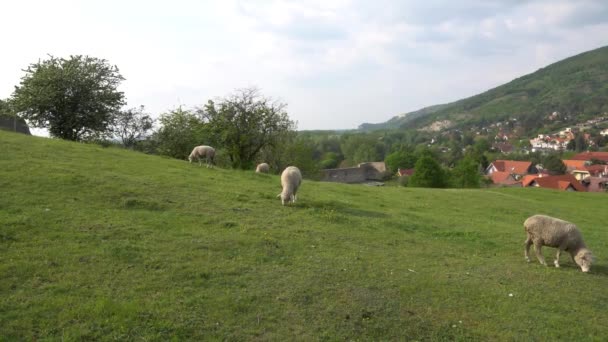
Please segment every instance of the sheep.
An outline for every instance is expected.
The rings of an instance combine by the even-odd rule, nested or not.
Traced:
[[[261,163],[257,165],[255,172],[258,173],[268,173],[269,171],[269,165],[266,163]]]
[[[285,201],[295,203],[297,199],[297,191],[302,181],[302,176],[300,171],[297,167],[293,166],[288,166],[282,173],[281,178],[282,192],[276,196],[281,198],[282,205],[285,205]]]
[[[197,159],[199,163],[199,167],[201,164],[201,158],[205,157],[206,161],[207,168],[212,167],[214,163],[215,149],[212,147],[204,145],[199,146],[195,146],[188,158],[188,159],[191,164],[194,159]]]
[[[530,263],[529,252],[530,246],[534,243],[535,252],[538,259],[541,264],[547,266],[544,257],[541,252],[542,245],[557,248],[557,253],[554,263],[555,267],[559,268],[559,258],[562,251],[570,253],[573,261],[581,268],[582,272],[589,272],[593,257],[591,252],[586,246],[578,229],[575,224],[559,219],[543,215],[534,215],[525,220],[524,227],[527,234],[527,238],[525,242],[525,260]]]

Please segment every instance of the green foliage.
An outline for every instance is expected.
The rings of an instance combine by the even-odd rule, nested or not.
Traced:
[[[78,141],[97,137],[107,132],[112,122],[113,116],[124,103],[124,94],[116,89],[124,78],[120,74],[117,67],[111,65],[105,60],[87,56],[76,55],[67,59],[50,56],[47,60],[31,64],[26,70],[20,84],[14,91],[13,98],[16,111],[36,127],[46,127],[52,136],[68,140]]]
[[[566,173],[567,169],[566,165],[563,163],[559,155],[555,154],[548,154],[543,160],[542,166],[552,175],[561,175]]]
[[[154,120],[149,115],[144,112],[144,106],[140,106],[139,108],[133,108],[119,111],[115,116],[112,126],[112,132],[121,139],[123,146],[129,148],[133,148],[138,141],[142,140],[151,129],[152,129]]]
[[[432,157],[428,155],[422,155],[417,161],[415,165],[415,173],[409,178],[408,186],[413,187],[442,188],[446,186],[446,175],[444,171],[437,161]]]
[[[396,172],[399,168],[404,169],[409,169],[414,168],[417,158],[415,154],[402,150],[398,150],[388,155],[385,160],[385,163],[388,169],[392,172]]]
[[[13,109],[10,107],[9,102],[8,100],[4,100],[0,99],[0,117],[13,117],[17,114],[15,114]]]
[[[354,134],[346,134],[342,136],[340,146],[345,159],[349,161],[351,164],[355,165],[362,162],[372,162],[384,160],[384,147],[377,137],[371,134],[358,133]]]
[[[286,111],[286,104],[272,100],[261,95],[257,88],[237,89],[233,94],[232,94],[216,102],[209,100],[200,113],[206,122],[207,128],[219,145],[221,145],[227,154],[234,168],[248,169],[252,168],[261,150],[278,142],[286,132],[295,130],[295,123],[290,120]]]
[[[479,170],[480,168],[478,161],[469,156],[467,156],[459,161],[451,172],[450,182],[452,187],[459,188],[479,188],[481,183],[482,178],[483,178]]]
[[[603,341],[608,334],[607,290],[608,262],[600,256],[588,274],[583,274],[565,254],[560,269],[523,261],[523,221],[532,214],[543,213],[577,223],[589,247],[597,256],[608,255],[606,215],[601,209],[590,215],[588,209],[608,207],[608,196],[525,188],[466,190],[357,186],[305,180],[295,205],[283,208],[275,196],[281,189],[277,175],[258,175],[251,171],[200,168],[182,161],[115,148],[0,132],[0,340],[5,341],[220,341],[398,341],[402,340],[435,341]],[[553,257],[555,249],[542,248],[546,258]],[[582,317],[574,325],[567,311]]]
[[[205,128],[201,120],[195,114],[190,111],[181,109],[181,107],[177,109],[161,115],[159,119],[161,126],[159,130],[155,133],[153,138],[156,142],[156,149],[159,154],[168,156],[179,159],[186,159],[194,147],[200,145],[211,145],[210,135],[206,133]]]

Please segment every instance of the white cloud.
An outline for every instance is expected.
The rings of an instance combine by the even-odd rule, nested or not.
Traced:
[[[54,55],[85,54],[106,59],[117,65],[127,79],[122,86],[131,106],[143,104],[155,115],[179,105],[196,106],[215,96],[222,96],[237,88],[255,85],[261,87],[265,94],[288,102],[291,117],[299,122],[299,129],[353,128],[363,122],[380,122],[400,113],[473,95],[568,56],[605,45],[608,35],[607,4],[602,1],[464,1],[453,4],[431,0],[419,1],[379,0],[373,3],[364,0],[250,1],[120,1],[116,0],[79,2],[74,0],[41,1],[24,0],[4,4],[0,32],[10,32],[3,41],[3,50],[11,52],[0,55],[0,97],[8,97],[23,74],[21,69],[50,53]]]

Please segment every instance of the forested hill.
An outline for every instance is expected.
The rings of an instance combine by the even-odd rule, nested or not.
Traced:
[[[535,72],[516,79],[508,83],[471,97],[447,104],[428,107],[423,109],[394,117],[385,123],[360,125],[359,130],[407,128],[420,128],[439,120],[449,120],[452,126],[465,126],[471,124],[497,122],[509,117],[522,119],[531,118],[539,118],[555,111],[559,112],[574,119],[583,115],[594,116],[608,111],[608,46],[571,57],[542,68]]]

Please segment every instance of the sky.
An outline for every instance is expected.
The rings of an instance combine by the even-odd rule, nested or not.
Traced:
[[[299,130],[326,129],[352,129],[363,123],[381,123],[394,116],[432,105],[449,102],[477,94],[570,56],[608,45],[608,0],[530,0],[462,0],[456,1],[416,0],[213,0],[134,1],[118,0],[6,0],[1,7],[0,99],[10,97],[28,65],[52,56],[87,55],[105,60],[118,67],[125,80],[118,89],[124,91],[129,107],[144,105],[153,118],[176,107],[192,108],[245,87],[258,87],[264,95],[286,103],[289,115]]]

